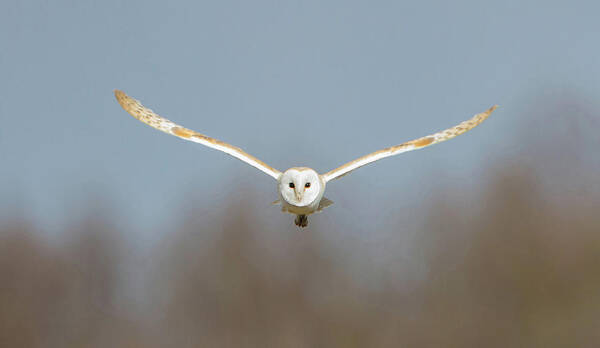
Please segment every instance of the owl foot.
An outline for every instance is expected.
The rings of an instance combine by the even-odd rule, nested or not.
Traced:
[[[308,224],[308,217],[305,215],[297,215],[296,219],[295,220],[295,224],[300,227],[306,227]]]

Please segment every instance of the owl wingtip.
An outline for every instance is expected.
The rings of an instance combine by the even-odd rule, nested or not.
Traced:
[[[476,115],[478,116],[482,116],[486,118],[491,115],[494,110],[500,106],[496,104],[497,105],[494,105],[485,111],[480,114]]]
[[[123,99],[127,95],[124,92],[118,89],[114,89],[113,91],[115,98],[119,101]]]

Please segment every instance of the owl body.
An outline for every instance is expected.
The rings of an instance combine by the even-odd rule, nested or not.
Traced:
[[[186,128],[158,115],[121,91],[115,89],[115,95],[120,105],[135,118],[152,127],[168,134],[224,152],[258,169],[277,180],[279,200],[275,202],[282,204],[282,211],[296,215],[295,224],[301,227],[306,227],[308,223],[308,215],[318,212],[334,203],[323,196],[327,182],[344,176],[356,169],[384,158],[402,153],[427,147],[455,137],[468,131],[483,122],[494,111],[496,105],[482,113],[477,114],[470,119],[455,126],[433,134],[386,148],[368,154],[321,175],[311,168],[305,167],[294,167],[282,172],[272,167],[237,147]]]

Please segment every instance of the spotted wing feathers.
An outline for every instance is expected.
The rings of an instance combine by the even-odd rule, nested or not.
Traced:
[[[357,159],[328,172],[323,175],[326,182],[343,176],[356,169],[365,165],[384,158],[406,152],[419,149],[439,143],[443,141],[451,139],[468,131],[483,122],[497,108],[497,104],[486,111],[482,113],[477,114],[470,119],[461,123],[458,125],[440,132],[380,150],[364,156]]]
[[[115,90],[114,92],[117,100],[122,107],[131,115],[142,122],[154,128],[164,132],[186,140],[195,142],[224,152],[243,161],[277,179],[282,173],[239,148],[218,140],[199,133],[176,124],[169,120],[160,116],[144,106],[137,100],[132,98],[120,90]]]

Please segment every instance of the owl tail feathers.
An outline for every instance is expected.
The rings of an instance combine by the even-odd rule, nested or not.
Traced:
[[[303,214],[299,214],[301,215],[297,215],[295,220],[295,224],[300,227],[306,227],[308,224],[308,216]],[[324,197],[323,197],[320,202],[316,212],[320,212],[321,211],[327,207],[333,204],[333,201],[330,200]]]

